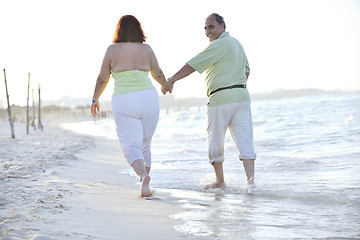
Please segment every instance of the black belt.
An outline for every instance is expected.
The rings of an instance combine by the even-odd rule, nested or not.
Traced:
[[[211,92],[210,91],[210,95],[211,95],[219,91],[225,90],[225,89],[240,88],[246,88],[246,85],[240,84],[242,85],[234,85],[226,87],[220,88],[217,89]]]

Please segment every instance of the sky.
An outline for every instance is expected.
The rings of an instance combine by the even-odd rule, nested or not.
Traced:
[[[189,60],[208,46],[209,41],[204,32],[205,19],[211,13],[216,12],[224,17],[227,31],[241,42],[245,50],[251,69],[248,87],[250,93],[267,92],[280,89],[291,89],[314,88],[329,90],[360,90],[360,0],[215,0],[184,0],[180,1],[158,0],[141,0],[137,1],[107,0],[97,1],[87,0],[0,0],[0,66],[2,71],[0,79],[0,101],[5,107],[6,99],[3,68],[5,70],[11,104],[26,106],[28,76],[30,72],[30,102],[32,89],[34,89],[34,97],[38,99],[37,90],[40,83],[42,100],[58,100],[63,97],[91,99],[104,54],[112,40],[116,25],[121,16],[128,14],[134,15],[140,22],[147,37],[146,43],[151,46],[166,77],[172,76]],[[204,75],[196,72],[188,77],[176,83],[173,94],[175,98],[196,97],[206,97]],[[100,99],[110,100],[113,88],[112,78]],[[153,80],[155,87],[160,91],[160,86]]]

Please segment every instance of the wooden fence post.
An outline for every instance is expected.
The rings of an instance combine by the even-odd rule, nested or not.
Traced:
[[[32,99],[33,113],[33,126],[35,131],[36,129],[36,125],[35,118],[36,120],[35,111],[35,106],[34,93],[32,88]]]
[[[13,123],[12,119],[11,110],[9,99],[7,84],[6,77],[6,73],[5,69],[3,69],[4,71],[4,77],[5,81],[6,93],[8,108],[8,112],[10,125],[11,131],[11,136],[14,140],[15,138],[15,136]]]
[[[43,128],[41,120],[41,104],[40,89],[40,83],[38,86],[39,101],[38,116],[38,129],[39,127],[42,131],[43,129]]]
[[[30,73],[28,73],[28,84],[27,99],[27,113],[26,117],[27,121],[26,130],[26,134],[30,133],[29,132],[29,95],[30,79]]]

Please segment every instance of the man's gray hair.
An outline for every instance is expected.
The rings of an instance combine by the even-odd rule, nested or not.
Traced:
[[[216,13],[214,13],[210,14],[207,18],[207,19],[213,16],[215,17],[218,24],[222,24],[223,22],[224,26],[224,29],[226,29],[226,25],[223,17]]]

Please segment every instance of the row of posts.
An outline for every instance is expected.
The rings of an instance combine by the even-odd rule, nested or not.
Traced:
[[[14,140],[15,139],[15,135],[13,122],[12,118],[11,109],[9,98],[8,89],[7,87],[6,72],[4,68],[4,78],[5,82],[6,94],[8,109],[9,120],[10,124],[11,132],[11,136]],[[26,134],[30,133],[29,132],[29,99],[30,79],[30,72],[28,75],[28,82],[27,101],[27,108],[26,121],[27,119],[26,128]],[[39,103],[38,106],[38,129],[39,127],[42,131],[43,129],[43,128],[41,120],[41,109],[40,84],[38,86]],[[32,91],[33,109],[33,113],[34,119],[35,121],[35,111],[34,98],[33,89]],[[34,122],[34,131],[36,128],[36,126]]]

